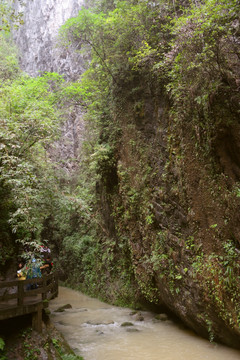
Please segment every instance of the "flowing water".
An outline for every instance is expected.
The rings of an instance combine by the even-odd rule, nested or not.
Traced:
[[[155,314],[148,312],[142,311],[141,314],[144,320],[139,318],[139,314],[132,314],[130,309],[112,306],[86,296],[79,292],[66,288],[60,287],[59,297],[50,302],[51,318],[57,328],[63,335],[76,354],[83,356],[84,360],[206,360],[240,360],[240,351],[229,348],[221,345],[211,344],[206,340],[199,337],[190,331],[182,328],[170,320],[164,321],[155,320]],[[71,304],[72,308],[68,309],[63,312],[53,312],[59,307],[66,304]],[[125,322],[130,322],[132,326],[120,326]]]

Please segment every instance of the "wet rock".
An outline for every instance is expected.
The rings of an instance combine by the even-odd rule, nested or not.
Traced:
[[[134,326],[133,323],[129,322],[124,322],[120,325],[123,327]]]
[[[85,308],[78,308],[76,309],[72,309],[71,313],[76,313],[89,311]]]
[[[141,313],[137,313],[135,319],[137,321],[144,321],[144,318],[142,314]]]
[[[133,333],[134,332],[139,332],[139,330],[135,328],[127,328],[126,331],[129,332]]]
[[[157,314],[155,317],[156,320],[164,321],[168,320],[168,316],[164,313],[160,313],[162,314]]]
[[[137,311],[133,311],[128,315],[132,316],[136,315],[138,312]]]
[[[134,311],[130,313],[130,316],[134,316],[134,319],[137,321],[144,321],[144,318],[142,314],[141,313],[141,312]]]
[[[98,322],[90,320],[91,321],[87,321],[86,324],[97,326],[102,325],[109,325],[114,324],[114,321],[106,321]]]
[[[109,322],[104,322],[103,325],[109,325],[114,324],[114,321],[107,321]]]
[[[69,304],[65,304],[67,305],[64,305],[55,310],[54,312],[63,312],[67,309],[71,309],[73,307]]]

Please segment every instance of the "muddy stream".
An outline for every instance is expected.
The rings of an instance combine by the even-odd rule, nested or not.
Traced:
[[[59,296],[50,302],[51,318],[57,328],[63,335],[77,355],[81,355],[86,360],[203,360],[207,359],[212,360],[240,360],[240,351],[223,346],[209,343],[208,341],[197,336],[192,332],[181,327],[170,320],[162,321],[154,319],[156,314],[149,312],[141,311],[141,314],[132,314],[132,310],[125,308],[117,307],[103,303],[96,299],[91,298],[71,289],[60,287]],[[62,312],[54,312],[56,309],[65,304],[71,304],[72,308],[66,310]],[[129,326],[121,326],[126,322],[131,323]]]

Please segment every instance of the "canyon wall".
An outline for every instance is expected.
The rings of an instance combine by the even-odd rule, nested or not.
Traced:
[[[70,18],[76,16],[83,4],[84,0],[35,0],[31,1],[27,1],[25,5],[21,5],[17,0],[14,3],[15,12],[23,12],[23,24],[18,29],[13,31],[13,35],[19,51],[20,66],[25,72],[31,76],[37,76],[44,72],[56,72],[64,76],[65,80],[70,80],[77,79],[84,70],[85,59],[70,48],[67,49],[59,46],[58,32],[60,27]],[[51,158],[55,162],[68,173],[72,173],[77,167],[77,161],[83,137],[84,127],[82,118],[83,112],[81,106],[74,105],[74,108],[69,109],[65,112],[64,119],[62,123],[60,140],[56,142],[50,151]]]
[[[19,27],[14,33],[14,37],[19,49],[20,59],[20,63],[23,69],[31,76],[36,76],[41,72],[47,71],[50,72],[57,72],[71,78],[76,76],[83,71],[83,61],[75,52],[64,50],[58,47],[58,31],[61,25],[63,25],[67,19],[77,15],[78,12],[83,4],[83,0],[35,0],[26,2],[24,6],[15,1],[14,7],[17,12],[23,12],[23,18],[24,24]]]

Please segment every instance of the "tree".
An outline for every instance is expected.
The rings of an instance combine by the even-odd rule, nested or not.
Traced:
[[[3,80],[0,90],[0,161],[0,186],[3,199],[8,198],[6,205],[2,209],[2,221],[10,227],[15,239],[21,241],[23,245],[28,244],[35,246],[41,242],[41,236],[44,220],[52,210],[51,206],[55,193],[56,180],[47,149],[57,136],[61,117],[56,104],[58,98],[57,87],[64,80],[56,74],[46,74],[35,79],[16,71],[15,76]],[[6,245],[4,260],[5,261],[10,247]],[[4,54],[1,53],[2,58],[4,62]],[[12,69],[10,65],[10,74]]]
[[[169,81],[168,88],[174,102],[174,106],[179,120],[187,117],[186,114],[191,113],[192,122],[193,126],[197,126],[200,132],[205,131],[207,141],[211,141],[219,125],[228,125],[233,121],[238,118],[238,109],[239,99],[238,95],[239,63],[240,56],[239,49],[239,25],[238,21],[240,8],[238,1],[233,0],[226,2],[220,2],[215,1],[206,1],[201,4],[193,5],[180,17],[175,21],[172,28],[172,32],[174,39],[171,50],[166,54],[163,67],[168,68]],[[217,119],[212,119],[211,114],[214,107],[218,106],[221,103],[221,110]]]

